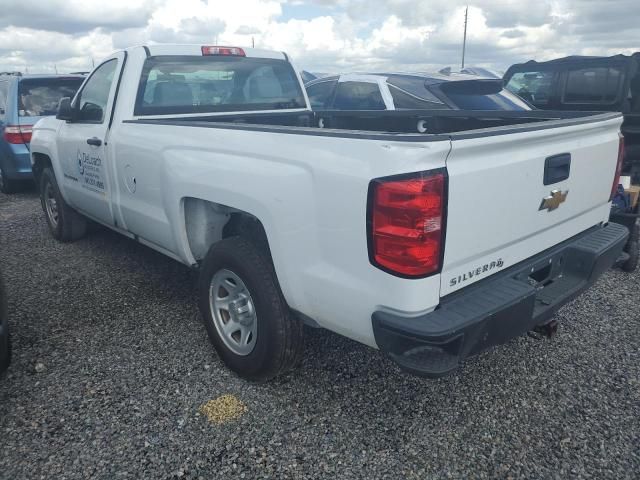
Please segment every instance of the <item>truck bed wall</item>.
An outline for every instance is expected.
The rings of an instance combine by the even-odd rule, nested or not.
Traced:
[[[331,111],[308,112],[262,113],[200,116],[187,118],[181,117],[164,117],[165,121],[217,122],[240,124],[267,125],[301,127],[318,127],[321,123],[324,128],[395,133],[418,133],[441,134],[548,121],[551,120],[578,119],[603,113],[596,112],[544,111],[540,110],[528,111],[480,111],[430,110],[364,111]]]

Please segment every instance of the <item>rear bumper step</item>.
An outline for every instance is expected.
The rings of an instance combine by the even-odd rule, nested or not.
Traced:
[[[434,377],[443,376],[456,369],[465,358],[521,335],[537,326],[550,322],[556,311],[594,283],[601,274],[612,266],[622,251],[628,236],[628,229],[613,222],[603,226],[592,229],[467,288],[443,298],[439,308],[430,313],[415,317],[408,317],[384,311],[376,311],[372,316],[374,334],[378,346],[403,368],[420,375]]]

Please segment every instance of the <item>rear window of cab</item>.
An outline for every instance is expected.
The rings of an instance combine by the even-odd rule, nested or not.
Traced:
[[[135,115],[183,114],[270,110],[306,108],[306,102],[296,74],[290,63],[285,60],[234,56],[155,56],[147,59],[143,67],[134,111]]]

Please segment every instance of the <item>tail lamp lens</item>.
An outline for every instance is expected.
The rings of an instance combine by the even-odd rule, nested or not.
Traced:
[[[440,170],[419,173],[408,178],[396,179],[392,177],[388,179],[377,179],[371,182],[369,206],[370,232],[369,244],[371,261],[374,265],[399,276],[417,278],[440,272],[442,254],[445,217],[446,176],[444,170]]]
[[[8,125],[4,127],[4,132],[3,136],[6,141],[11,144],[23,144],[30,143],[32,135],[32,125]]]
[[[619,146],[617,162],[615,174],[610,196],[610,201],[612,201],[616,195],[618,186],[620,182],[620,178],[623,166],[625,146],[624,137],[622,134],[619,134]]]

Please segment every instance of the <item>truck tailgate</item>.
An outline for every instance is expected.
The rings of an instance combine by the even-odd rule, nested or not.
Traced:
[[[449,180],[448,209],[444,260],[441,278],[441,297],[454,292],[547,249],[607,219],[609,212],[609,200],[617,162],[621,118],[608,115],[580,123],[550,128],[554,122],[532,130],[530,126],[520,130],[516,128],[503,135],[483,135],[482,131],[465,135],[454,135],[447,165]]]

